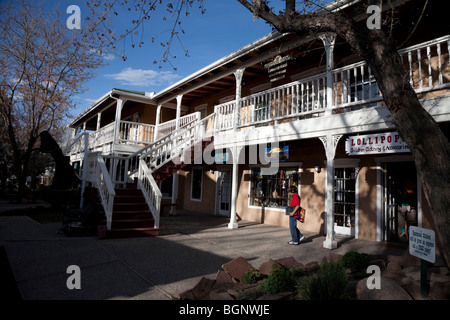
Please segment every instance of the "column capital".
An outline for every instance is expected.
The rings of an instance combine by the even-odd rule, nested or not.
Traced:
[[[333,47],[335,43],[336,37],[336,33],[332,32],[327,32],[323,33],[318,36],[323,42],[325,47]]]
[[[337,147],[339,141],[343,135],[336,135],[328,134],[327,136],[323,136],[317,137],[320,139],[324,146],[326,154],[328,160],[334,159]]]
[[[235,76],[237,83],[239,82],[239,86],[240,85],[242,80],[245,69],[246,68],[240,68],[242,69],[238,69],[233,72],[233,73]]]

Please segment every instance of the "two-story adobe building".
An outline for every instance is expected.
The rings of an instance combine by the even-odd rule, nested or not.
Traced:
[[[306,219],[301,229],[327,235],[324,247],[335,248],[334,234],[339,234],[375,241],[406,241],[408,228],[411,224],[434,229],[430,212],[411,153],[397,132],[370,68],[335,34],[283,34],[273,32],[207,66],[160,92],[151,94],[114,89],[77,117],[69,126],[74,129],[93,130],[88,134],[79,134],[70,152],[73,162],[84,163],[84,181],[98,187],[102,198],[108,229],[113,229],[115,215],[113,202],[119,188],[130,188],[129,182],[136,181],[148,204],[157,230],[162,209],[161,203],[173,203],[178,211],[193,210],[206,214],[230,216],[229,228],[238,228],[240,219],[288,227],[288,220],[284,213],[288,202],[287,187],[298,186],[302,207],[306,209]],[[446,21],[443,11],[430,6],[411,35],[411,25],[418,22],[415,8],[422,8],[422,1],[400,1],[394,11],[400,20],[393,28],[393,34],[411,83],[424,107],[434,118],[448,136],[450,126],[450,100],[449,29],[439,27],[434,21]],[[347,10],[355,1],[339,1],[329,6],[328,10]],[[359,19],[363,24],[367,15],[361,15]]]

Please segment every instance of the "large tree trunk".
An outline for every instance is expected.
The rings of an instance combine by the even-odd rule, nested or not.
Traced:
[[[409,79],[402,64],[401,59],[395,48],[387,43],[388,39],[378,36],[371,43],[372,50],[365,53],[364,57],[374,74],[386,105],[390,111],[394,123],[399,133],[410,149],[423,185],[425,195],[432,209],[432,215],[441,244],[444,257],[448,264],[450,255],[450,144],[447,138],[429,113],[422,107],[415,92],[409,83]]]
[[[423,184],[426,197],[432,209],[432,215],[441,244],[443,256],[448,265],[450,259],[450,143],[430,114],[423,109],[403,66],[402,61],[392,40],[382,29],[376,29],[370,30],[357,24],[353,19],[340,12],[315,12],[305,15],[290,12],[286,9],[286,14],[281,13],[276,16],[263,0],[257,1],[237,0],[255,14],[270,23],[280,32],[294,32],[302,35],[306,31],[319,33],[324,32],[334,32],[346,41],[355,53],[365,60],[375,76],[379,88],[385,102],[392,115],[393,122],[399,133],[410,149]]]

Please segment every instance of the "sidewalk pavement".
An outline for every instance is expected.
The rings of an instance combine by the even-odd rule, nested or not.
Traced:
[[[291,246],[286,243],[290,240],[289,229],[281,227],[255,223],[241,220],[238,229],[231,230],[227,228],[228,218],[188,212],[180,212],[177,216],[161,217],[161,236],[154,237],[100,240],[96,237],[67,237],[60,233],[61,223],[40,224],[26,216],[10,217],[0,217],[0,246],[4,247],[19,290],[24,300],[169,300],[177,297],[182,292],[193,287],[203,276],[213,279],[222,265],[238,257],[244,257],[255,269],[270,259],[293,257],[303,264],[329,257],[330,252],[342,254],[351,250],[372,254],[403,255],[408,248],[393,248],[371,241],[343,238],[338,238],[338,248],[333,250],[324,249],[322,245],[325,237],[321,235],[305,232],[306,239],[298,246]],[[69,290],[66,283],[71,274],[67,272],[67,268],[72,265],[79,266],[81,275],[81,289]]]

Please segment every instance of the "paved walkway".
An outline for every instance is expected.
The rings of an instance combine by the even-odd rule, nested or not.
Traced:
[[[241,256],[256,268],[269,259],[293,257],[298,261],[305,264],[312,261],[321,261],[323,257],[328,257],[331,251],[322,247],[324,236],[305,232],[306,240],[299,246],[286,245],[290,238],[288,229],[280,227],[241,221],[239,229],[227,230],[228,218],[191,213],[181,213],[175,217],[161,217],[161,236],[157,237],[100,240],[96,237],[67,237],[59,233],[60,224],[40,224],[27,217],[0,217],[0,246],[4,246],[19,289],[23,299],[29,300],[95,300],[118,299],[153,300],[167,300],[192,287],[204,276],[212,279],[223,264]],[[372,254],[383,254],[404,255],[406,248],[391,248],[369,241],[342,238],[338,240],[338,248],[332,251],[341,254],[353,250]],[[66,282],[70,276],[66,269],[71,265],[78,265],[81,271],[81,290],[68,290]]]

